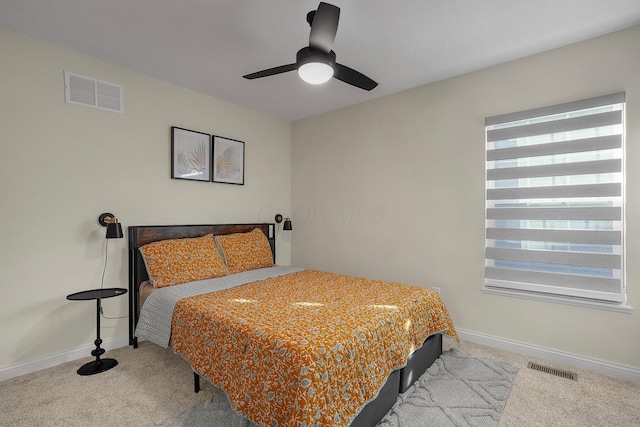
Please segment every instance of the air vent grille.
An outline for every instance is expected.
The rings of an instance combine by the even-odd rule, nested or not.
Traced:
[[[123,90],[122,86],[78,74],[65,71],[65,100],[67,103],[85,106],[123,113],[124,111],[124,103]]]
[[[572,380],[577,381],[577,375],[576,373],[559,369],[550,367],[543,365],[531,362],[529,362],[527,367],[534,370],[547,373],[563,378]]]

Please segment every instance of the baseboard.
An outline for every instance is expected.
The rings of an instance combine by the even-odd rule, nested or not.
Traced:
[[[68,362],[91,356],[91,352],[96,346],[93,344],[71,350],[51,355],[25,362],[0,368],[0,381],[2,381],[52,367]],[[122,347],[129,345],[129,340],[128,336],[124,336],[105,340],[100,346],[107,351]]]
[[[578,355],[519,342],[461,329],[456,328],[459,338],[464,341],[467,341],[524,355],[558,363],[565,365],[635,382],[640,382],[640,369],[610,362]]]

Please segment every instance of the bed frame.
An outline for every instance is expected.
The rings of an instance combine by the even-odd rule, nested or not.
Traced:
[[[129,249],[129,344],[137,349],[138,343],[135,330],[139,317],[139,290],[140,284],[148,279],[146,268],[140,252],[139,247],[152,242],[169,239],[200,237],[208,234],[219,235],[248,232],[256,228],[261,229],[267,237],[270,245],[275,263],[275,223],[255,223],[253,224],[222,224],[188,225],[132,226],[128,227]],[[366,405],[349,426],[353,427],[371,427],[378,423],[395,403],[399,393],[404,393],[426,370],[442,353],[442,334],[435,334],[426,339],[421,348],[412,353],[407,362],[406,366],[391,373],[375,400]],[[194,373],[194,391],[199,392],[199,376]]]

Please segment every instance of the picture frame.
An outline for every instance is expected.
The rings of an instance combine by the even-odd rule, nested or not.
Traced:
[[[213,172],[212,177],[213,182],[241,185],[244,185],[245,153],[245,142],[214,135],[212,137],[213,152],[212,163]]]
[[[173,126],[171,128],[171,178],[189,180],[210,182],[212,177],[211,156],[211,135]]]

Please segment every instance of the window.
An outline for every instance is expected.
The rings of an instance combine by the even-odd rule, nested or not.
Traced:
[[[486,118],[486,231],[485,288],[601,301],[602,302],[625,304],[624,257],[624,121],[625,93],[620,93],[590,99]]]

